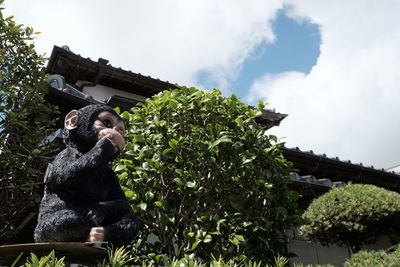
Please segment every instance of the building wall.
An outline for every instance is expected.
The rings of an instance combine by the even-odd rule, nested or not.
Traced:
[[[288,252],[296,253],[297,257],[291,258],[290,261],[290,265],[293,266],[297,263],[298,264],[302,263],[305,267],[308,264],[331,264],[335,266],[342,266],[347,259],[351,257],[352,253],[348,247],[344,247],[335,245],[328,246],[323,246],[318,243],[306,240],[300,235],[297,229],[292,229],[287,232],[289,239],[287,246]],[[363,250],[385,250],[389,248],[393,245],[389,240],[388,236],[383,235],[378,238],[375,244],[365,245],[360,248]]]
[[[343,266],[343,264],[350,256],[350,251],[347,247],[343,247],[334,245],[327,247],[321,245],[315,242],[305,240],[299,233],[297,229],[292,229],[288,232],[289,240],[287,246],[288,252],[294,253],[298,256],[290,259],[290,266],[294,266],[294,264],[298,264],[302,263],[305,267],[308,264],[331,264],[335,266]]]
[[[91,96],[97,100],[107,102],[107,101],[111,96],[116,95],[136,100],[143,102],[146,100],[146,97],[120,90],[105,86],[101,85],[95,85],[97,86],[84,87],[82,92],[86,94]],[[88,81],[77,81],[75,84],[79,86]]]

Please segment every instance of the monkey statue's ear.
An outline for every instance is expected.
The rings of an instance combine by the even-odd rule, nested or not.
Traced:
[[[65,118],[64,127],[69,130],[72,130],[76,128],[77,127],[78,117],[78,111],[76,110],[72,110],[67,114]]]

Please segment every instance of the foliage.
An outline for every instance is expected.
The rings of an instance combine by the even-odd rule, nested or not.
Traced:
[[[16,24],[11,17],[4,18],[0,5],[0,185],[2,189],[0,193],[0,239],[4,240],[11,236],[16,227],[23,219],[22,215],[29,209],[36,206],[40,199],[37,189],[37,181],[43,181],[43,176],[51,151],[43,142],[50,132],[49,128],[54,122],[48,117],[53,111],[46,106],[43,99],[47,86],[44,80],[45,75],[42,69],[45,61],[44,57],[37,54],[34,49],[32,39],[36,34],[32,28]]]
[[[54,250],[49,254],[49,255],[41,257],[40,259],[33,253],[31,253],[31,257],[29,258],[25,264],[26,267],[61,267],[65,266],[64,260],[64,256],[60,259],[56,258]]]
[[[238,262],[233,260],[225,261],[220,257],[218,260],[211,256],[212,260],[207,263],[203,263],[198,260],[192,255],[186,255],[180,259],[170,259],[172,260],[165,259],[162,266],[171,267],[185,266],[194,267],[207,267],[205,266],[214,267],[259,267],[263,266],[267,267],[283,267],[287,265],[288,261],[284,256],[276,256],[272,265],[268,264],[264,265],[260,262],[254,262],[250,261],[246,262]],[[109,248],[107,259],[104,259],[102,263],[97,264],[96,266],[109,267],[116,267],[131,266],[133,265],[127,264],[130,260],[124,247],[116,249]],[[64,267],[64,257],[60,259],[56,258],[53,250],[49,255],[40,258],[40,261],[34,253],[31,253],[31,257],[26,261],[25,266],[32,267]],[[140,264],[136,264],[133,266],[141,266],[146,267],[160,266],[153,261],[147,262],[144,261]],[[23,253],[22,252],[14,262],[11,267],[14,267]]]
[[[276,253],[281,252],[287,229],[298,222],[299,218],[296,211],[296,194],[288,189],[291,164],[284,159],[280,151],[282,144],[278,143],[275,136],[266,135],[262,127],[254,122],[254,118],[263,111],[264,105],[261,101],[258,108],[252,110],[234,96],[224,98],[218,90],[202,92],[194,88],[183,87],[172,91],[161,92],[143,105],[133,109],[132,115],[125,111],[122,115],[128,124],[127,131],[128,141],[125,154],[115,163],[115,169],[133,209],[144,225],[140,231],[134,250],[139,255],[146,255],[152,259],[159,260],[164,253],[170,257],[193,253],[201,259],[208,260],[212,253],[225,259],[236,257],[271,261]]]
[[[17,266],[16,265],[19,261],[22,256],[23,256],[24,252],[21,252],[11,265],[11,267]]]
[[[387,253],[383,250],[375,251],[361,251],[353,255],[344,265],[344,267],[356,267],[360,266],[381,267],[396,267],[400,265],[400,248],[391,253]]]
[[[398,238],[400,227],[400,196],[398,193],[389,191],[372,185],[354,184],[350,184],[342,188],[334,188],[329,192],[314,200],[303,214],[304,218],[310,221],[310,224],[302,226],[300,230],[305,237],[318,240],[324,245],[328,245],[336,243],[340,245],[346,244],[351,246],[354,251],[358,251],[360,247],[363,243],[373,243],[380,234],[389,234],[393,239]]]
[[[212,260],[207,263],[203,263],[198,260],[197,261],[193,255],[186,255],[181,259],[174,259],[171,261],[167,261],[164,266],[181,266],[200,267],[204,267],[208,266],[213,267],[263,267],[261,266],[270,267],[283,267],[287,265],[288,261],[285,257],[279,256],[275,257],[272,265],[268,264],[262,265],[262,262],[246,261],[238,262],[232,259],[227,261],[223,261],[222,257],[216,259],[212,256]]]
[[[104,267],[119,267],[124,266],[133,259],[130,257],[129,252],[126,251],[124,247],[120,247],[115,249],[109,247],[107,251],[107,261],[105,258],[103,261],[99,266]]]

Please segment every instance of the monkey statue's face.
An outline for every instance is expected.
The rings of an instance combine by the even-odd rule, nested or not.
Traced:
[[[65,119],[64,142],[69,146],[75,147],[82,152],[85,153],[95,146],[98,141],[106,137],[113,145],[115,149],[115,153],[122,151],[125,146],[125,142],[124,138],[125,132],[125,128],[122,119],[111,107],[104,105],[90,105],[78,110],[73,110],[68,113]]]
[[[124,134],[125,136],[125,128],[122,120],[118,117],[111,113],[107,111],[103,111],[98,115],[98,119],[94,122],[94,126],[98,135],[98,140],[103,138],[107,138],[111,141],[115,148],[116,152],[120,152],[124,149],[125,145]]]

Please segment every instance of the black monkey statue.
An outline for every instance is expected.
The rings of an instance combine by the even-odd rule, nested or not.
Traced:
[[[45,183],[44,195],[40,205],[38,221],[34,234],[35,242],[94,242],[109,241],[116,246],[129,244],[138,232],[139,222],[135,216],[130,213],[128,202],[119,184],[118,179],[108,164],[115,154],[121,151],[125,145],[124,137],[125,129],[122,119],[113,109],[105,105],[90,105],[78,110],[73,110],[65,117],[64,140],[67,148],[59,153],[53,162]]]

